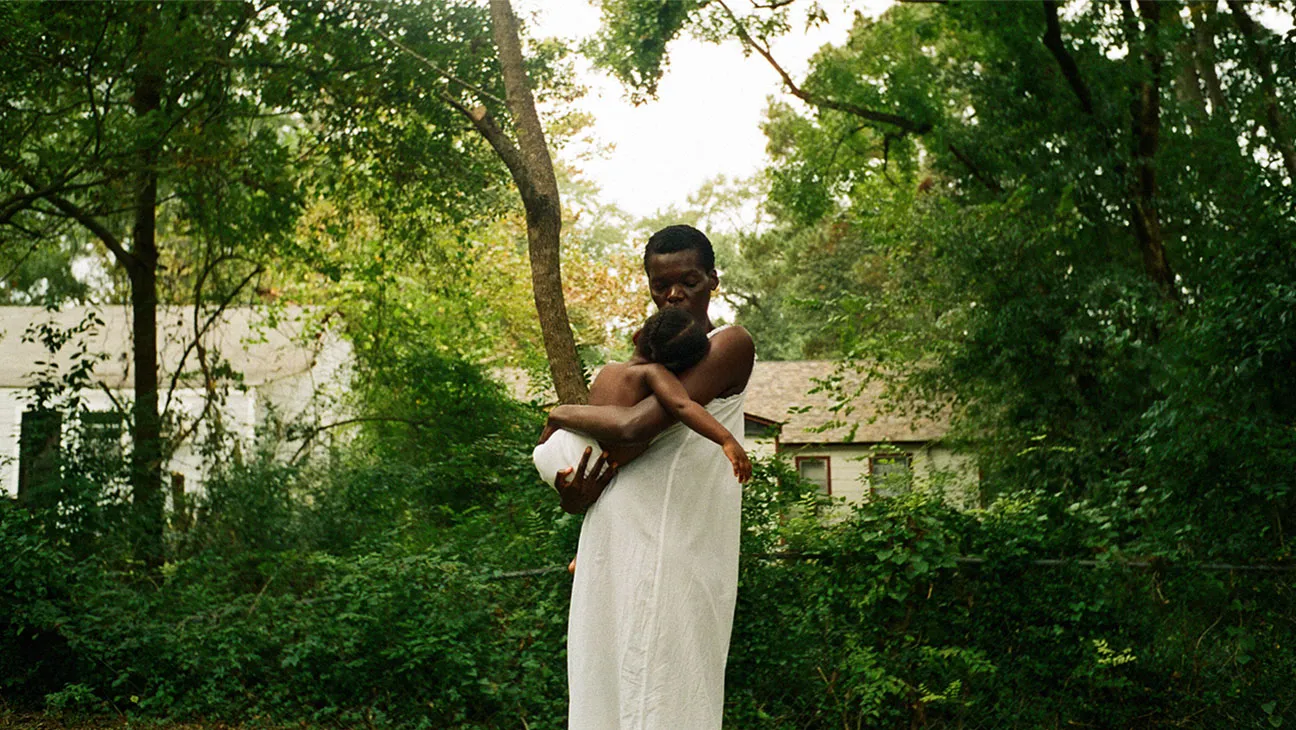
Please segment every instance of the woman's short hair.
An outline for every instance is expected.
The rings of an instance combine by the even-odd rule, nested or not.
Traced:
[[[637,339],[637,348],[644,357],[665,367],[673,373],[678,373],[689,369],[702,360],[709,351],[710,342],[705,329],[688,311],[676,308],[666,308],[660,310],[646,321]]]
[[[697,252],[699,262],[704,271],[711,272],[715,267],[715,257],[712,245],[706,235],[694,227],[682,223],[665,227],[651,236],[644,250],[644,266],[646,271],[649,257],[656,254],[665,254],[692,249]]]

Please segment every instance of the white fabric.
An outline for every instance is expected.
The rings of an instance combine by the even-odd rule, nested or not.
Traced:
[[[737,590],[741,489],[721,448],[679,423],[662,432],[645,453],[624,467],[584,518],[578,549],[569,620],[568,661],[571,730],[719,730],[722,723],[725,669]],[[732,432],[741,434],[744,393],[712,401],[706,408]]]
[[[601,451],[601,447],[596,440],[583,434],[566,430],[557,430],[543,443],[537,445],[533,451],[533,462],[537,469],[542,480],[551,486],[555,484],[557,473],[565,468],[578,466],[584,452],[587,447],[592,449],[589,465],[593,465]]]

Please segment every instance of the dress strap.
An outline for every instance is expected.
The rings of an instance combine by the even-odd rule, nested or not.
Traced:
[[[715,328],[709,332],[707,336],[709,338],[722,331],[733,326],[732,324],[725,324]]]

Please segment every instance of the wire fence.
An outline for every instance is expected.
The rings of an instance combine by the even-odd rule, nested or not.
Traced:
[[[1206,562],[1179,562],[1156,558],[1123,560],[1119,559],[1099,560],[1091,559],[1041,558],[1021,561],[1011,559],[968,556],[956,556],[953,561],[959,566],[1000,565],[1025,565],[1043,567],[1126,568],[1132,570],[1227,572],[1244,572],[1264,574],[1280,574],[1296,572],[1296,564],[1287,565],[1261,564],[1237,564]],[[750,553],[740,556],[749,559],[780,561],[817,561],[827,563],[860,561],[861,557],[847,554],[786,552],[772,553]],[[559,565],[512,571],[492,573],[484,576],[485,580],[493,581],[532,577],[567,571],[567,566]]]

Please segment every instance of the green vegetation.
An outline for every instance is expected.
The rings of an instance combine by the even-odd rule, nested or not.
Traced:
[[[828,523],[785,463],[761,461],[745,499],[741,585],[727,681],[726,725],[735,728],[1276,728],[1296,722],[1296,574],[1287,537],[1296,521],[1296,35],[1270,32],[1260,11],[1292,14],[1286,0],[1269,4],[946,3],[897,5],[878,18],[858,18],[845,45],[823,49],[792,90],[807,106],[774,104],[765,123],[773,163],[757,180],[709,184],[690,210],[662,214],[706,225],[757,200],[767,225],[716,234],[726,291],[765,358],[826,357],[885,381],[896,401],[950,409],[954,443],[979,461],[982,508],[961,512],[916,495],[867,503]],[[474,125],[475,103],[510,126],[486,8],[477,2],[218,4],[14,4],[0,7],[1,45],[18,59],[1,70],[0,247],[4,302],[133,301],[197,305],[203,317],[226,306],[300,304],[339,324],[355,351],[352,397],[335,423],[268,424],[251,444],[215,428],[203,451],[213,471],[199,502],[162,513],[157,484],[139,481],[157,446],[140,445],[139,424],[194,425],[134,402],[117,414],[138,431],[126,450],[97,448],[82,400],[96,358],[79,343],[95,324],[31,335],[75,355],[71,370],[39,366],[35,402],[60,416],[71,446],[26,504],[0,501],[0,708],[54,716],[334,727],[563,728],[567,575],[579,530],[528,464],[541,413],[512,399],[485,374],[487,365],[519,365],[539,376],[547,365],[528,282],[527,217],[506,186],[508,167]],[[606,32],[586,50],[649,97],[678,33],[745,42],[755,63],[777,63],[768,40],[817,13],[814,4],[622,1],[604,3]],[[564,273],[579,352],[591,366],[615,352],[642,311],[634,235],[656,225],[601,208],[570,168],[558,176],[591,216],[563,230]],[[542,98],[575,95],[563,47],[543,41],[529,46],[528,73]],[[217,354],[197,346],[193,370],[214,400],[240,384]],[[554,146],[581,126],[571,117],[545,120]],[[76,260],[108,273],[96,283],[74,275]]]

